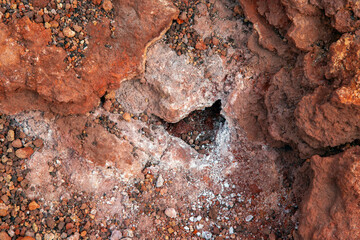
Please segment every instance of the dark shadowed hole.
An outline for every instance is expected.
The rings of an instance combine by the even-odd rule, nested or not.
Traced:
[[[203,110],[194,111],[190,113],[187,117],[180,121],[176,123],[167,123],[166,126],[167,131],[172,135],[182,139],[193,148],[200,153],[204,154],[208,153],[214,144],[215,139],[218,131],[223,123],[224,125],[225,119],[220,115],[221,109],[221,101],[217,100],[211,107],[208,107]]]

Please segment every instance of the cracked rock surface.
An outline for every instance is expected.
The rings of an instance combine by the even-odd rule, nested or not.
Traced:
[[[89,36],[88,42],[88,48],[85,52],[85,59],[80,67],[68,69],[64,61],[66,54],[62,48],[47,45],[51,40],[51,30],[46,28],[41,24],[32,21],[26,16],[20,19],[16,19],[8,24],[1,23],[1,39],[0,72],[1,110],[6,113],[15,113],[28,109],[50,111],[62,114],[71,114],[84,113],[98,105],[99,99],[107,90],[117,88],[122,81],[133,78],[142,74],[144,70],[144,62],[148,46],[162,35],[171,24],[171,20],[177,16],[178,11],[170,1],[147,1],[136,2],[130,1],[114,1],[113,8],[112,31],[110,31],[110,20],[105,17],[97,24],[89,23],[85,27]]]

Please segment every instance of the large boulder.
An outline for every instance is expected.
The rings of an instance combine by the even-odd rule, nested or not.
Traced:
[[[64,49],[47,45],[51,40],[51,31],[25,17],[12,21],[7,25],[0,23],[0,109],[8,114],[30,109],[50,110],[57,113],[66,114],[83,113],[90,110],[99,103],[99,99],[107,90],[117,88],[122,81],[133,78],[142,74],[144,70],[144,63],[148,46],[162,35],[168,28],[179,12],[170,1],[159,1],[149,0],[137,2],[115,0],[113,4],[114,17],[113,28],[114,32],[111,34],[109,18],[103,18],[102,22],[95,24],[90,23],[86,26],[89,37],[89,45],[82,66],[76,68],[68,69],[64,60],[67,56]]]

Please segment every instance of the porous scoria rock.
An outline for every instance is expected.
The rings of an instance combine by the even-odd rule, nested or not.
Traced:
[[[296,114],[297,125],[300,130],[301,136],[308,144],[315,148],[326,146],[333,147],[353,141],[359,138],[360,134],[358,130],[360,126],[359,115],[360,117],[360,106],[359,75],[357,74],[359,70],[359,60],[357,54],[359,50],[359,40],[356,35],[348,34],[344,34],[338,41],[332,44],[329,53],[330,56],[326,73],[326,77],[333,80],[333,84],[332,88],[326,87],[319,87],[311,94],[302,98],[297,107]]]
[[[254,28],[258,35],[258,41],[261,46],[270,51],[278,54],[282,56],[287,56],[290,52],[289,46],[274,32],[272,26],[267,22],[265,18],[261,16],[257,9],[258,9],[258,1],[246,0],[240,0],[240,2],[248,19],[254,23]],[[275,4],[278,8],[282,8],[282,4]],[[285,16],[279,14],[279,18],[283,19]],[[277,20],[273,20],[270,22],[278,22]],[[264,8],[264,6],[261,7]]]
[[[356,34],[345,34],[337,41],[333,43],[337,36],[321,10],[322,6],[326,6],[330,3],[314,4],[305,2],[283,0],[270,3],[263,1],[251,1],[241,0],[246,15],[253,22],[256,33],[249,38],[248,45],[251,50],[259,56],[259,60],[254,69],[259,68],[255,83],[248,91],[249,100],[241,101],[233,99],[233,107],[241,110],[232,110],[242,115],[237,117],[239,124],[249,132],[249,136],[258,139],[265,140],[275,146],[279,146],[283,143],[291,146],[299,151],[303,159],[324,151],[326,147],[332,147],[353,141],[359,137],[358,131],[359,125],[358,117],[359,88],[357,72],[358,68],[356,53],[358,48],[358,42]],[[281,14],[277,20],[269,14],[276,4],[279,8],[283,8],[289,21],[285,21],[285,17]],[[286,50],[294,54],[284,55],[281,51],[283,45]],[[233,97],[244,99],[238,94],[232,94]]]
[[[315,1],[311,1],[311,4],[323,10],[326,16],[330,17],[332,26],[338,31],[342,33],[349,32],[356,30],[360,25],[359,17],[360,15],[360,2],[351,0],[347,0],[323,1],[317,0]],[[306,4],[310,5],[309,3]]]
[[[303,200],[300,221],[299,231],[303,239],[325,240],[330,239],[360,239],[360,231],[359,227],[360,221],[360,212],[358,203],[360,199],[360,187],[359,183],[360,173],[360,147],[353,147],[340,154],[329,157],[325,157],[315,156],[310,159],[311,168],[313,172],[313,176],[308,193]]]
[[[146,49],[153,41],[160,37],[171,24],[171,20],[177,16],[178,11],[170,1],[160,1],[148,0],[139,2],[129,1],[114,1],[115,36],[111,37],[111,33],[109,29],[109,20],[105,19],[102,23],[96,25],[88,24],[87,30],[90,36],[89,47],[82,67],[65,71],[66,67],[64,61],[66,54],[62,48],[47,46],[51,39],[51,29],[45,29],[42,25],[32,22],[26,17],[17,20],[8,25],[0,22],[0,109],[7,113],[15,113],[20,111],[32,109],[49,110],[63,114],[85,113],[98,104],[99,98],[110,88],[117,88],[121,81],[135,77],[143,72]]]

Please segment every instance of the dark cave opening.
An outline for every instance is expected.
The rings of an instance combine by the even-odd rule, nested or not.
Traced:
[[[165,127],[168,132],[172,135],[176,137],[180,138],[188,144],[193,148],[200,153],[205,154],[209,152],[213,146],[218,131],[225,121],[225,119],[220,113],[222,109],[221,104],[221,100],[217,100],[212,106],[204,109],[191,112],[187,117],[176,123],[166,123]]]

